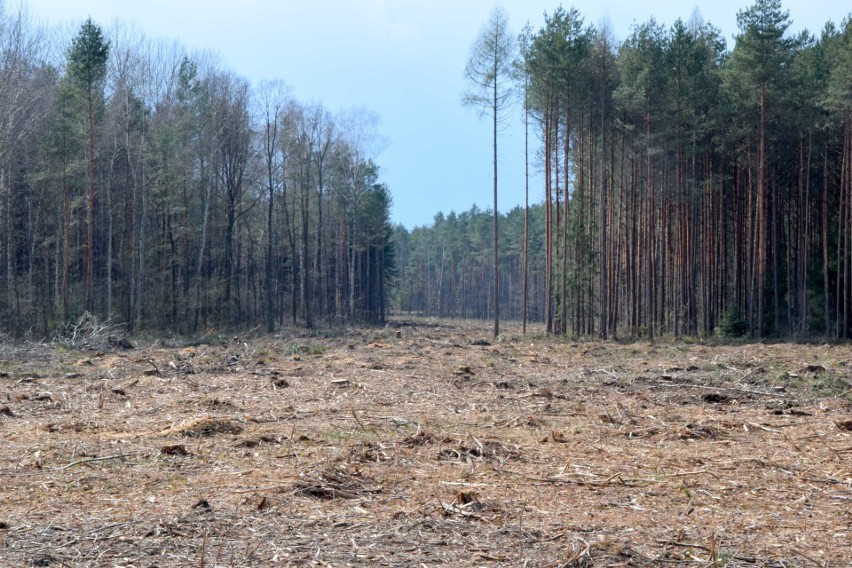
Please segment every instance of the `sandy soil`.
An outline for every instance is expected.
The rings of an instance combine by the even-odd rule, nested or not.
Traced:
[[[510,325],[499,341],[486,340],[488,323],[405,320],[384,328],[313,332],[287,331],[275,337],[222,339],[193,346],[139,346],[129,351],[79,352],[48,346],[5,346],[0,351],[0,566],[234,567],[239,566],[511,566],[564,567],[617,566],[852,566],[852,346],[765,344],[728,346],[676,343],[577,343],[521,333]]]

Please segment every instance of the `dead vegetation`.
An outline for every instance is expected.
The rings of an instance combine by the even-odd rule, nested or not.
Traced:
[[[297,337],[216,340],[191,346],[80,351],[52,346],[3,347],[0,363],[0,480],[0,566],[530,566],[557,567],[628,566],[765,567],[848,566],[852,527],[852,348],[847,345],[712,345],[572,342],[509,333],[496,341],[482,340],[486,325],[410,320],[383,330],[353,330]]]

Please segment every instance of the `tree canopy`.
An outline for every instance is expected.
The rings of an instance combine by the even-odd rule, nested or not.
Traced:
[[[451,317],[495,318],[526,318],[553,334],[602,337],[727,336],[850,338],[852,303],[852,16],[817,31],[792,31],[792,19],[779,0],[756,0],[737,13],[738,32],[728,46],[717,28],[696,16],[667,25],[649,18],[618,42],[607,27],[588,25],[580,11],[558,7],[517,36],[502,9],[495,9],[474,41],[464,72],[468,87],[461,97],[490,119],[494,149],[492,207],[439,213],[430,227],[393,227],[390,220],[391,195],[374,160],[382,141],[375,114],[360,108],[333,114],[319,102],[299,102],[280,80],[256,86],[209,54],[190,53],[176,42],[155,41],[119,25],[105,30],[88,18],[66,43],[58,45],[23,16],[0,5],[0,211],[0,330],[19,336],[45,337],[75,323],[86,312],[136,331],[151,329],[203,334],[207,329],[330,325],[347,322],[384,322],[390,310]],[[497,143],[500,126],[520,97],[531,144],[522,158],[543,175],[528,210],[498,211]]]
[[[19,15],[0,11],[0,104],[4,108],[0,146],[0,273],[4,285],[0,294],[0,330],[16,335],[47,336],[74,325],[86,313],[132,331],[159,330],[187,334],[218,328],[248,328],[263,324],[269,332],[288,324],[325,325],[349,321],[384,322],[393,255],[390,247],[390,192],[382,182],[369,139],[379,139],[374,120],[365,118],[356,129],[348,116],[370,116],[365,112],[332,114],[319,102],[305,104],[292,96],[282,82],[275,91],[254,85],[207,54],[191,54],[176,42],[154,41],[118,25],[106,32],[90,18],[84,21],[68,44],[57,50]],[[51,59],[54,52],[65,54],[62,60]]]
[[[528,257],[532,266],[531,313],[549,332],[574,335],[627,336],[746,334],[756,337],[798,337],[816,334],[849,338],[852,307],[852,203],[851,18],[838,27],[829,21],[818,38],[805,31],[791,35],[791,19],[779,0],[758,0],[737,13],[738,32],[729,50],[718,29],[696,17],[666,26],[653,19],[636,24],[621,43],[614,41],[606,28],[586,26],[579,11],[560,7],[544,16],[544,24],[520,34],[516,76],[540,143],[537,163],[544,178]],[[481,246],[480,210],[435,217],[435,225],[395,236],[403,252],[395,306],[432,315],[484,315],[469,296],[472,285],[483,294],[502,289],[496,303],[511,315],[524,303],[524,255],[507,229],[495,260],[470,253]],[[481,274],[500,275],[497,285],[485,287]],[[518,224],[513,210],[501,222]]]

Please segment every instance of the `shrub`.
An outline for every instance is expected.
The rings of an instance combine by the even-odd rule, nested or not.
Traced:
[[[718,337],[725,338],[737,338],[745,336],[748,330],[747,322],[738,307],[726,312],[720,320],[716,328],[715,332]]]

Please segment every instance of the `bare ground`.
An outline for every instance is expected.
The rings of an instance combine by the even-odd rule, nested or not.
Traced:
[[[230,567],[235,566],[520,566],[563,567],[620,566],[852,566],[852,346],[779,345],[714,346],[678,343],[574,343],[521,334],[513,327],[498,341],[485,341],[488,323],[408,320],[380,329],[228,339],[187,347],[142,347],[126,352],[74,352],[46,346],[6,347],[0,352],[0,566]]]

